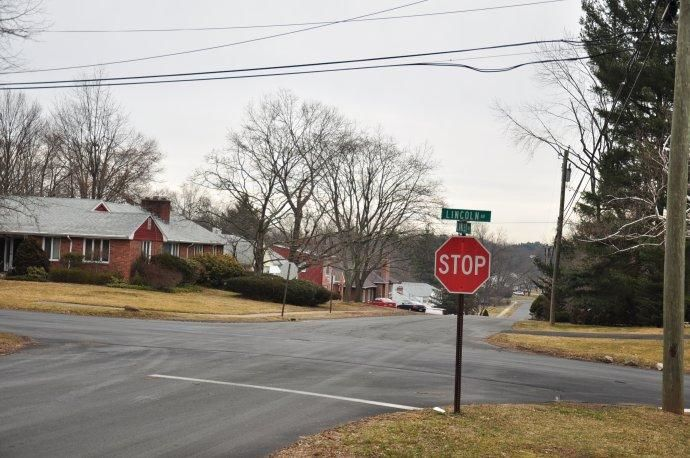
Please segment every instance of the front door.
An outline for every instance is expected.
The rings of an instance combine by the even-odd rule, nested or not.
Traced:
[[[5,266],[6,266],[7,262],[6,261],[6,251],[7,239],[3,237],[0,237],[0,272],[4,272],[7,270]]]
[[[5,237],[0,239],[0,271],[6,272],[12,269],[14,259],[19,245],[24,238],[15,238]]]

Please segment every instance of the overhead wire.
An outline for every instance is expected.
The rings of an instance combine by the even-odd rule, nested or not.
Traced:
[[[83,83],[76,80],[75,84],[13,86],[15,85],[0,86],[0,91],[17,90],[58,89],[82,87],[103,87],[160,84],[221,80],[247,79],[284,76],[327,73],[373,69],[404,67],[442,67],[461,68],[481,73],[493,73],[506,72],[527,66],[559,61],[559,62],[585,60],[606,55],[611,55],[623,51],[619,50],[592,56],[588,55],[561,59],[551,59],[531,61],[505,67],[491,68],[484,68],[458,63],[420,62],[385,64],[320,69],[300,70],[293,71],[237,75],[230,75],[159,80],[147,80],[103,82],[98,81]]]
[[[17,70],[0,72],[0,75],[5,74],[18,74],[68,70],[108,66],[118,64],[138,62],[203,52],[220,49],[282,37],[319,29],[338,24],[350,22],[354,20],[360,19],[406,8],[427,2],[429,0],[415,0],[415,1],[389,8],[345,19],[325,23],[288,31],[228,43],[161,54],[134,58],[116,60],[93,64],[88,64],[25,70]]]
[[[332,23],[334,21],[314,21],[310,22],[300,22],[244,25],[224,26],[192,27],[154,28],[86,29],[60,29],[46,30],[41,33],[77,33],[144,33],[206,31],[241,30],[289,27],[296,27],[316,25],[324,25]],[[395,15],[379,17],[370,17],[354,19],[346,22],[351,23],[394,20],[453,15],[516,8],[528,6],[533,6],[552,3],[561,3],[567,0],[543,0],[513,4],[499,5],[487,7],[472,8],[403,15]]]
[[[253,67],[234,69],[228,69],[158,74],[89,78],[73,78],[69,79],[15,82],[5,82],[0,85],[11,85],[20,86],[50,84],[100,82],[130,80],[183,77],[231,73],[239,73],[255,71],[282,70],[300,68],[349,64],[426,57],[430,57],[453,54],[460,54],[473,52],[530,46],[545,44],[559,44],[582,45],[579,40],[557,39],[516,42],[504,44],[448,50],[393,55],[364,58],[321,61],[306,63]],[[540,51],[533,51],[528,54],[533,54]],[[479,56],[475,58],[484,58],[484,56]],[[526,53],[515,53],[517,55]]]

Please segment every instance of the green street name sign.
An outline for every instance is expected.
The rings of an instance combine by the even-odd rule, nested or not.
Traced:
[[[462,234],[470,234],[471,232],[471,225],[469,222],[463,221],[457,221],[456,230],[457,233]]]
[[[491,222],[491,211],[481,210],[456,209],[442,208],[441,218],[445,220],[471,221],[480,222]]]

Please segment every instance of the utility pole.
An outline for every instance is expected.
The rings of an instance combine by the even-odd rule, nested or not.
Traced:
[[[559,269],[562,234],[563,228],[565,191],[566,183],[569,179],[568,174],[568,166],[569,148],[563,154],[562,169],[560,195],[559,214],[557,222],[557,227],[556,236],[554,244],[555,257],[553,267],[553,272],[551,288],[551,294],[549,316],[549,321],[550,325],[555,325],[556,293]]]
[[[688,153],[690,146],[690,0],[681,0],[680,5],[680,14],[678,22],[674,94],[674,107],[672,116],[671,145],[669,160],[665,248],[663,306],[664,339],[662,405],[664,411],[680,414],[684,413],[683,335],[685,287],[684,283],[685,269],[685,245],[687,229],[686,217],[688,190]]]

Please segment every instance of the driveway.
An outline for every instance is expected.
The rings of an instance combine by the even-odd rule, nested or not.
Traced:
[[[0,330],[33,337],[40,345],[0,359],[0,456],[189,456],[261,456],[307,435],[361,417],[410,408],[440,406],[452,403],[455,326],[455,316],[413,316],[254,324],[220,324],[86,317],[0,310]],[[463,377],[463,403],[547,402],[555,399],[597,402],[657,404],[660,400],[660,376],[658,372],[503,351],[486,344],[482,339],[511,325],[513,320],[525,316],[524,306],[510,319],[466,317]]]

